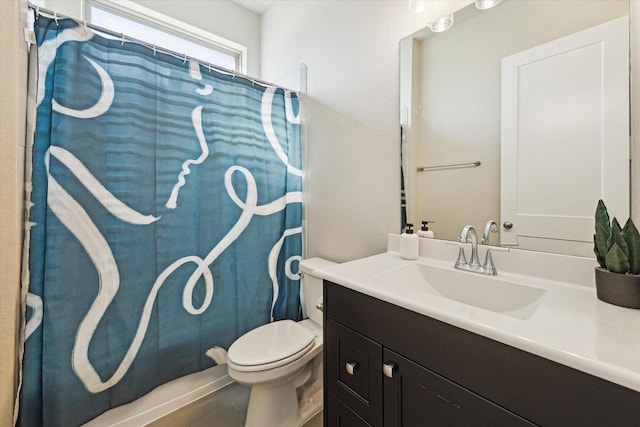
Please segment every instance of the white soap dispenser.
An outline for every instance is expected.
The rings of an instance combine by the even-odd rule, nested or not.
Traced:
[[[428,224],[430,223],[434,223],[434,221],[422,221],[422,226],[421,230],[418,231],[417,234],[419,237],[428,238],[433,238],[434,234],[432,230],[429,230],[429,228]]]
[[[407,224],[406,228],[406,232],[401,234],[400,249],[400,254],[403,259],[413,260],[418,258],[419,239],[417,235],[413,233],[413,224]]]

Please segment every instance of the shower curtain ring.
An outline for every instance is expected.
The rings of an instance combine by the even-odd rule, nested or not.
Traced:
[[[87,22],[85,19],[83,22],[84,31],[84,35],[86,35],[88,31]]]
[[[123,33],[121,33],[121,45],[122,47],[125,43],[125,34]]]
[[[54,20],[56,24],[56,26],[60,26],[59,25],[58,19],[57,12],[54,11]]]
[[[153,48],[153,55],[156,56],[156,46],[154,43]]]
[[[183,59],[183,65],[185,64],[187,60],[187,56],[185,52]]]

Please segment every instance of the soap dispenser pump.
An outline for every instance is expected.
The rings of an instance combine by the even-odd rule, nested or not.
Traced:
[[[402,258],[410,260],[418,259],[419,245],[419,240],[417,235],[413,231],[413,224],[406,224],[406,232],[401,234],[400,249],[400,254]]]
[[[434,234],[432,230],[429,230],[429,228],[428,224],[430,223],[434,223],[436,221],[430,221],[426,220],[428,221],[422,221],[422,228],[416,234],[420,237],[429,238],[433,238]]]

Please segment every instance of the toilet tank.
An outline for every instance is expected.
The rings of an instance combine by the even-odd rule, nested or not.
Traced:
[[[320,258],[305,259],[300,261],[299,265],[300,270],[303,274],[301,281],[303,299],[306,313],[311,320],[322,326],[323,318],[323,313],[317,307],[317,303],[322,300],[323,290],[323,280],[317,276],[315,271],[320,268],[328,267],[337,263]]]

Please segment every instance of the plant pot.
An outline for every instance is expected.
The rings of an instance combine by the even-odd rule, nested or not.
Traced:
[[[613,273],[600,267],[596,267],[595,272],[597,295],[598,299],[605,302],[619,306],[629,308],[640,309],[640,275],[625,274]]]

